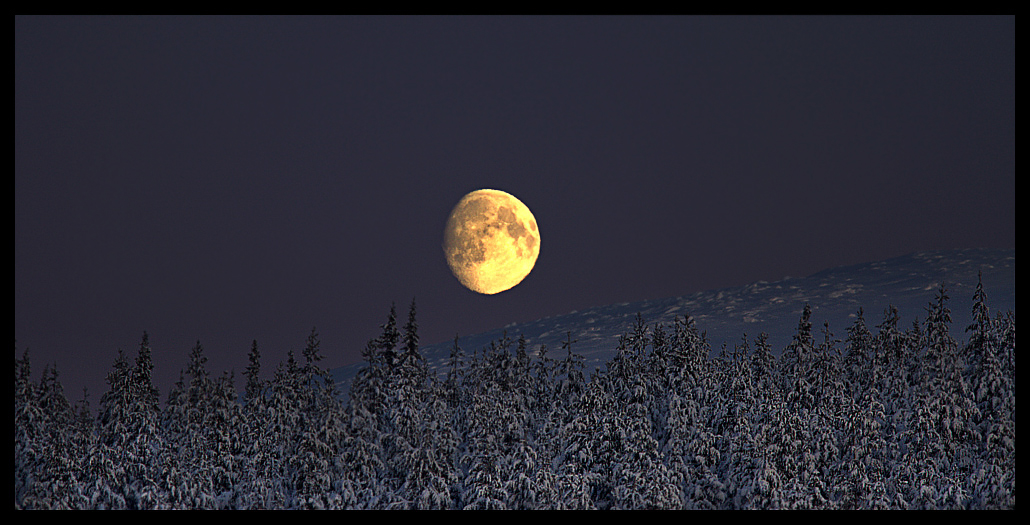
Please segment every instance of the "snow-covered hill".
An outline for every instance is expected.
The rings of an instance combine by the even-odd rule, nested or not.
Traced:
[[[820,341],[823,323],[827,322],[835,338],[842,339],[861,307],[867,324],[873,332],[883,318],[884,311],[890,304],[898,308],[902,327],[925,318],[926,310],[941,283],[945,285],[953,318],[952,335],[961,341],[965,340],[964,328],[969,324],[973,294],[980,271],[991,312],[1015,310],[1015,250],[963,249],[957,250],[916,253],[886,260],[828,269],[804,278],[787,278],[772,282],[759,281],[741,287],[705,291],[679,297],[606,305],[522,323],[515,323],[483,333],[461,337],[458,342],[466,355],[486,347],[506,332],[513,340],[524,335],[531,355],[535,355],[544,344],[555,358],[567,334],[576,342],[572,349],[586,359],[587,371],[602,366],[613,356],[619,337],[631,328],[638,313],[650,327],[657,323],[670,326],[676,316],[690,315],[707,335],[714,353],[724,345],[731,350],[745,334],[751,342],[761,332],[767,333],[773,349],[778,353],[791,341],[804,305],[809,304],[812,310],[812,322]],[[432,368],[443,370],[454,341],[424,346],[421,352]],[[364,363],[335,368],[332,373],[342,392],[346,392],[351,380]]]

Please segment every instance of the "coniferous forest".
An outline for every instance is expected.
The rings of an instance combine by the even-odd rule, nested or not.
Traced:
[[[744,335],[735,347],[713,350],[689,316],[667,326],[648,324],[641,318],[625,332],[606,367],[588,373],[570,335],[561,347],[528,352],[525,341],[506,336],[479,350],[454,347],[446,370],[432,371],[420,355],[414,302],[403,327],[392,308],[379,335],[364,348],[365,366],[346,392],[339,391],[324,368],[317,330],[312,331],[299,357],[292,354],[265,380],[257,341],[251,348],[241,393],[230,374],[210,375],[200,342],[191,351],[179,382],[163,399],[151,382],[151,350],[145,332],[137,356],[119,355],[108,375],[109,389],[92,408],[86,398],[73,404],[64,395],[56,368],[49,365],[34,382],[27,353],[15,360],[15,509],[1015,509],[1015,313],[990,312],[981,287],[977,286],[970,327],[953,327],[944,286],[927,306],[925,319],[902,320],[893,306],[869,321],[861,310],[841,334],[813,324],[807,305],[800,316],[792,343],[775,353],[764,334]]]

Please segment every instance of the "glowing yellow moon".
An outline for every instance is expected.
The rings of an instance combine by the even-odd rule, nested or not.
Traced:
[[[540,237],[536,220],[527,206],[513,196],[503,191],[491,189],[482,189],[471,192],[464,196],[452,210],[445,227],[443,247],[449,267],[454,275],[465,287],[482,294],[495,294],[509,289],[520,283],[532,270],[539,254]]]

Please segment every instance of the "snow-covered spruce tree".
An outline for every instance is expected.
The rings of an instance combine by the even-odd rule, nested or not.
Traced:
[[[541,447],[541,438],[545,439],[536,423],[540,420],[541,413],[539,409],[542,400],[532,400],[532,393],[535,389],[534,379],[531,375],[531,363],[526,348],[525,338],[521,334],[516,344],[515,358],[511,361],[510,382],[510,397],[514,405],[515,416],[509,419],[507,433],[515,438],[508,448],[506,456],[506,477],[504,490],[509,495],[509,508],[531,510],[541,508],[541,502],[548,497],[550,488],[541,486],[539,482],[542,471],[549,470],[550,465],[546,465],[541,451],[547,450]]]
[[[409,422],[413,415],[411,410],[416,404],[413,378],[408,377],[400,378],[398,368],[403,358],[403,351],[397,348],[402,335],[397,327],[395,307],[392,303],[387,321],[382,327],[382,333],[375,341],[384,367],[381,409],[376,414],[379,420],[380,433],[380,444],[382,448],[384,465],[378,499],[378,503],[382,508],[397,509],[408,508],[408,503],[398,492],[403,482],[404,475],[402,455],[411,451],[409,438],[412,431]]]
[[[654,375],[663,366],[657,361],[668,348],[663,328],[657,326],[649,331],[639,314],[631,332],[622,338],[616,356],[604,373],[595,375],[587,387],[578,412],[588,417],[588,428],[594,429],[586,443],[594,460],[590,470],[594,505],[599,509],[679,508],[681,504],[677,476],[669,472],[660,452],[661,448],[656,437],[666,432],[654,429],[655,421],[665,422],[667,416],[661,413],[663,405],[655,399],[658,382]],[[649,344],[653,350],[649,354],[646,350]]]
[[[838,474],[843,482],[839,484],[839,507],[846,509],[890,509],[890,501],[886,480],[890,458],[883,428],[888,418],[881,391],[883,372],[878,364],[880,349],[876,346],[874,338],[866,327],[861,308],[853,325],[849,328],[845,346],[844,373],[852,401],[845,408],[845,417],[849,424],[842,435],[841,462]]]
[[[1012,406],[1014,407],[1014,400],[1016,384],[1015,381],[1015,320],[1013,311],[1011,310],[1003,314],[999,312],[996,317],[994,325],[995,329],[995,338],[999,343],[999,355],[1004,373],[1009,379],[1012,391],[1013,402]]]
[[[388,370],[385,402],[383,448],[385,455],[386,476],[385,481],[387,489],[384,502],[391,509],[413,509],[413,492],[418,493],[417,487],[413,487],[408,484],[409,471],[413,458],[417,455],[421,438],[419,425],[423,417],[423,406],[428,400],[424,382],[426,375],[419,359],[410,359],[404,349],[386,348],[387,355],[393,354],[392,364]]]
[[[947,388],[951,383],[952,372],[962,369],[955,361],[958,356],[954,341],[946,330],[951,317],[946,307],[946,297],[941,290],[929,307],[925,326],[914,320],[912,327],[905,335],[906,344],[911,361],[908,374],[909,386],[903,401],[898,425],[901,429],[899,445],[901,455],[891,476],[891,483],[898,492],[895,505],[916,509],[939,509],[944,489],[949,482],[952,465],[949,439],[941,431],[950,432],[950,423],[942,425],[942,414],[948,410],[941,402],[951,394],[934,391],[939,388]]]
[[[651,417],[656,439],[663,450],[672,450],[667,446],[677,425],[669,421],[674,417],[672,403],[676,400],[683,400],[695,406],[713,389],[711,366],[708,359],[710,347],[704,333],[699,331],[693,318],[688,315],[683,317],[675,316],[669,333],[657,324],[652,332],[652,346],[654,351],[648,385],[652,392]],[[665,463],[675,472],[685,472],[686,465],[682,456],[665,454]],[[676,474],[682,492],[685,479],[680,474]]]
[[[681,378],[682,365],[674,355],[674,342],[675,326],[669,331],[658,322],[652,329],[651,342],[652,351],[647,363],[648,368],[646,386],[650,393],[648,394],[649,404],[648,409],[653,436],[657,443],[660,450],[664,449],[665,445],[669,438],[669,393],[678,389]]]
[[[185,371],[180,370],[180,377],[167,394],[165,406],[161,413],[161,432],[166,444],[161,462],[162,467],[160,477],[162,487],[166,494],[169,509],[188,509],[185,498],[188,491],[188,481],[186,476],[190,470],[190,465],[187,459],[178,457],[180,445],[187,430],[187,410],[185,376]]]
[[[396,308],[392,303],[387,320],[382,326],[380,335],[370,340],[363,351],[366,366],[358,373],[352,384],[347,407],[347,427],[344,432],[339,491],[345,508],[385,509],[395,502],[394,492],[399,484],[391,471],[390,456],[394,441],[394,426],[390,419],[394,369],[397,359],[396,347],[401,337],[396,325]]]
[[[610,505],[610,483],[605,469],[610,461],[610,449],[619,444],[614,442],[612,424],[609,420],[616,411],[613,398],[595,382],[591,382],[584,391],[580,391],[574,400],[570,399],[564,420],[554,436],[557,454],[553,461],[554,480],[549,480],[552,493],[546,497],[545,508],[568,509],[583,509],[606,508]],[[566,390],[564,395],[570,395],[572,391]]]
[[[876,350],[873,357],[874,361],[873,370],[880,370],[880,390],[893,397],[904,397],[909,384],[908,372],[913,355],[905,335],[899,328],[899,315],[896,306],[890,305],[885,310],[882,322],[876,326],[878,331],[874,338],[873,345]]]
[[[382,435],[379,415],[385,411],[386,366],[378,349],[378,343],[374,339],[368,342],[363,352],[365,366],[356,375],[349,392],[345,415],[338,477],[334,489],[341,497],[341,506],[350,509],[368,509],[377,508],[378,496],[382,492],[381,479],[385,471],[384,457],[381,445]]]
[[[296,461],[300,430],[299,422],[302,404],[301,394],[300,368],[295,357],[294,350],[288,349],[286,362],[280,362],[275,371],[270,386],[268,400],[268,418],[267,423],[269,434],[268,446],[272,461],[269,467],[269,502],[273,508],[292,508],[295,500],[295,487],[292,483],[297,465]]]
[[[840,507],[847,509],[887,509],[892,507],[892,493],[889,482],[892,461],[899,457],[897,443],[890,436],[898,437],[898,429],[892,425],[891,400],[889,390],[891,384],[886,362],[883,358],[884,350],[876,345],[877,339],[869,338],[867,342],[863,328],[864,324],[860,317],[849,333],[848,342],[848,365],[852,400],[845,415],[848,422],[847,430],[841,437],[841,472],[845,481],[843,490],[840,494]]]
[[[725,371],[719,374],[721,397],[728,406],[712,421],[718,425],[718,442],[720,450],[720,477],[726,489],[727,498],[723,508],[736,509],[778,509],[780,480],[777,468],[766,456],[766,447],[772,420],[765,411],[772,407],[772,392],[762,392],[762,389],[775,388],[775,384],[767,380],[755,379],[756,359],[745,334],[740,345],[736,346],[734,352],[722,355],[720,368]],[[763,375],[768,374],[769,363],[763,357],[758,359],[758,372]],[[768,352],[767,337],[763,334],[756,341],[759,351]]]
[[[402,362],[412,362],[415,372],[424,371],[424,368],[414,364],[414,362],[421,362],[423,359],[420,353],[417,316],[417,309],[414,297],[409,307],[409,313],[403,331],[403,344],[401,358]]]
[[[899,328],[899,317],[897,307],[890,305],[884,310],[883,319],[877,326],[877,332],[874,336],[873,344],[876,349],[874,355],[875,363],[873,369],[878,372],[876,384],[884,410],[885,417],[880,430],[884,437],[886,448],[884,455],[887,466],[885,489],[890,501],[891,508],[906,508],[902,494],[906,491],[909,470],[903,461],[903,457],[907,452],[906,442],[911,434],[909,426],[910,414],[914,408],[909,392],[908,369],[914,350],[910,348],[904,334]]]
[[[595,508],[594,474],[592,468],[594,450],[591,446],[591,420],[599,415],[589,410],[583,410],[584,397],[589,386],[583,374],[583,358],[572,351],[573,340],[568,332],[561,348],[566,351],[566,358],[559,360],[548,358],[543,347],[537,370],[537,390],[549,393],[553,401],[551,407],[539,406],[545,409],[533,418],[544,421],[544,425],[534,426],[538,430],[534,442],[545,445],[537,448],[540,468],[536,476],[538,508],[564,510]]]
[[[540,463],[535,446],[537,442],[534,408],[530,401],[530,394],[533,389],[525,340],[520,336],[513,353],[511,349],[513,343],[505,330],[500,339],[492,346],[484,361],[486,367],[480,392],[499,409],[494,440],[499,448],[501,464],[499,468],[502,490],[506,497],[505,506],[510,509],[529,510],[537,508],[540,496],[536,481]]]
[[[779,427],[776,446],[785,459],[779,466],[785,481],[783,493],[785,508],[810,509],[828,508],[832,505],[822,470],[836,453],[832,423],[825,405],[832,397],[833,384],[829,377],[834,368],[826,343],[817,348],[811,331],[811,309],[806,303],[793,339],[780,358],[782,376],[781,383],[785,391],[785,407],[775,416]]]
[[[89,459],[84,469],[91,484],[85,489],[92,509],[126,509],[130,508],[125,492],[130,482],[128,471],[134,466],[126,465],[131,458],[124,445],[129,441],[127,428],[130,399],[129,394],[130,390],[131,368],[124,352],[119,351],[112,371],[107,378],[109,389],[101,398],[98,416],[98,439],[88,455]]]
[[[42,459],[36,470],[36,478],[32,488],[26,496],[24,501],[26,507],[40,509],[79,509],[86,505],[82,496],[79,475],[79,463],[82,456],[76,454],[74,439],[74,422],[75,414],[65,395],[58,377],[56,365],[45,367],[37,391],[39,409],[42,416],[42,439],[38,448],[43,452]]]
[[[636,398],[627,405],[623,405],[622,421],[617,431],[620,435],[621,448],[614,453],[614,464],[611,470],[612,503],[611,509],[675,509],[682,508],[678,487],[675,483],[676,478],[667,469],[659,450],[657,441],[653,438],[651,426],[642,399]]]
[[[261,378],[261,355],[257,341],[253,340],[248,356],[248,365],[244,372],[245,386],[241,407],[242,417],[239,444],[238,468],[241,473],[235,491],[237,495],[236,508],[260,510],[272,508],[273,492],[272,478],[277,460],[271,453],[271,445],[274,441],[267,424],[270,413],[268,404],[269,384]]]
[[[163,485],[168,494],[168,506],[174,509],[217,509],[219,505],[219,493],[212,478],[208,473],[213,467],[217,450],[211,447],[216,435],[221,432],[212,427],[213,400],[216,386],[208,374],[203,347],[198,340],[190,352],[187,367],[180,380],[170,392],[163,415],[162,427],[168,444],[162,463],[163,471]]]
[[[750,464],[744,464],[744,474],[738,484],[737,494],[733,497],[734,508],[759,509],[779,509],[782,504],[781,487],[783,482],[777,463],[770,453],[770,444],[774,442],[772,435],[776,430],[774,414],[783,407],[782,395],[780,390],[775,358],[772,354],[767,333],[760,333],[755,340],[754,350],[746,363],[750,370],[751,384],[746,399],[750,399],[752,407],[747,411],[749,415],[747,433],[741,435],[746,442],[741,446],[749,450]]]
[[[678,365],[678,371],[674,372],[671,390],[672,395],[667,404],[665,443],[663,450],[664,461],[673,480],[680,485],[681,500],[685,509],[708,509],[721,508],[726,500],[725,488],[718,471],[720,453],[713,423],[716,419],[715,408],[721,406],[721,396],[715,374],[716,368],[708,359],[710,346],[704,333],[698,330],[692,317],[674,319],[672,334],[668,343],[671,362]]]
[[[38,385],[32,384],[30,377],[31,367],[27,349],[22,358],[15,361],[15,509],[77,509],[86,506],[81,491],[78,463],[82,457],[75,448],[75,413],[68,402],[58,377],[56,365],[45,367]]]
[[[972,317],[971,324],[965,327],[965,331],[970,334],[967,344],[962,347],[961,352],[967,375],[975,375],[976,370],[983,360],[983,353],[991,342],[989,340],[992,335],[992,321],[987,304],[987,300],[982,281],[982,270],[978,274],[978,281],[972,299]]]
[[[523,428],[509,427],[509,434],[516,436],[516,440],[508,447],[506,471],[505,491],[508,495],[510,509],[523,510],[540,510],[544,501],[553,496],[552,486],[544,481],[550,473],[550,465],[547,461],[549,448],[544,445],[549,442],[546,432],[539,424],[546,416],[546,399],[536,399],[533,394],[538,388],[538,378],[533,376],[534,366],[527,352],[525,338],[520,335],[516,343],[515,354],[508,373],[510,392],[517,416],[509,421],[516,422]]]
[[[775,504],[780,509],[811,509],[816,507],[812,492],[808,484],[815,472],[815,459],[809,444],[813,440],[807,411],[784,402],[774,408],[772,432],[767,435],[766,446],[770,456],[775,459],[775,470],[780,473],[781,484],[780,491],[780,500]]]
[[[531,367],[534,380],[532,384],[532,403],[534,418],[534,426],[537,436],[541,437],[545,436],[552,437],[561,428],[569,410],[569,405],[566,400],[557,398],[557,385],[559,361],[551,357],[547,345],[541,345],[537,352],[538,358]],[[551,439],[538,439],[540,455],[549,458],[554,458],[558,453]]]
[[[925,331],[925,325],[916,317],[912,322],[910,328],[904,332],[905,344],[908,350],[905,354],[907,359],[907,379],[911,388],[919,389],[925,387],[930,368],[927,357],[927,348],[928,340]]]
[[[454,465],[454,458],[457,452],[458,439],[451,425],[451,413],[443,395],[434,382],[427,387],[433,390],[427,397],[422,408],[413,452],[406,460],[406,477],[402,487],[413,509],[425,510],[453,508],[454,503],[454,488],[458,478]]]
[[[392,303],[387,321],[382,327],[382,333],[376,341],[378,345],[378,351],[382,353],[382,358],[385,363],[390,368],[395,367],[398,356],[397,345],[400,339],[400,333],[397,328],[396,313],[395,305]]]
[[[161,481],[166,445],[160,427],[160,413],[157,401],[158,395],[150,376],[152,365],[148,336],[144,333],[134,366],[120,350],[113,371],[108,375],[109,390],[101,398],[99,410],[99,435],[84,469],[91,485],[86,488],[91,508],[126,509],[158,509],[168,507],[168,498]]]
[[[815,372],[815,344],[812,332],[811,315],[811,309],[809,305],[805,304],[795,333],[791,342],[782,353],[779,360],[781,375],[781,387],[785,393],[786,400],[797,412],[813,410],[816,405],[816,395],[813,379]]]
[[[930,389],[947,384],[954,379],[956,374],[961,372],[965,365],[960,360],[958,342],[950,335],[949,326],[952,321],[950,310],[947,304],[949,299],[943,283],[937,290],[934,301],[927,306],[927,316],[925,324],[926,352],[923,362],[921,381],[924,389]]]
[[[847,329],[843,361],[843,372],[849,395],[853,398],[860,398],[866,390],[872,386],[875,380],[874,376],[877,372],[877,366],[878,358],[872,335],[865,322],[863,309],[859,308],[854,321]]]
[[[525,385],[518,387],[525,392],[525,402],[529,416],[529,447],[535,457],[536,472],[533,482],[535,509],[589,508],[589,492],[584,479],[580,477],[572,477],[558,473],[563,447],[559,437],[573,409],[573,400],[558,397],[559,379],[563,362],[549,357],[547,345],[539,345],[535,359],[530,360],[527,354],[525,361]],[[531,470],[527,458],[523,472]],[[526,496],[516,496],[527,501]],[[521,492],[527,492],[523,486]]]
[[[160,426],[160,394],[152,379],[152,350],[150,346],[148,334],[144,331],[130,382],[132,402],[129,428],[134,438],[132,445],[140,462],[140,468],[134,476],[138,483],[134,494],[135,508],[142,509],[157,509],[166,507],[166,496],[160,485],[161,459],[165,445]]]
[[[702,379],[707,378],[710,374],[708,357],[711,351],[711,347],[706,335],[697,328],[695,319],[686,315],[680,323],[678,319],[674,322],[672,340],[670,344],[674,355],[681,357],[685,375],[690,385],[697,385],[703,383]]]
[[[27,507],[25,500],[26,494],[33,489],[39,464],[43,462],[44,451],[41,446],[44,433],[43,414],[39,406],[36,389],[31,379],[31,365],[29,352],[26,348],[21,358],[15,358],[14,393],[14,458],[15,462],[14,481],[14,503],[16,509],[32,508],[31,502]]]
[[[467,456],[468,471],[463,478],[460,499],[463,510],[508,510],[506,503],[508,495],[503,488],[502,474],[499,470],[500,459],[490,450],[481,455]]]
[[[996,328],[998,323],[990,317],[982,282],[978,281],[977,287],[973,297],[972,322],[965,330],[971,335],[962,353],[967,360],[967,378],[972,387],[982,421],[996,421],[1014,416],[1014,395],[1009,396],[1010,392],[1014,394],[1014,386],[1009,375],[1005,373],[1002,353],[1006,352],[1003,343],[1004,339]]]
[[[92,508],[85,492],[86,488],[91,485],[91,481],[87,478],[84,466],[87,462],[88,455],[97,442],[98,436],[96,427],[97,423],[95,415],[91,411],[88,389],[84,387],[82,397],[73,407],[73,420],[69,429],[70,439],[69,455],[74,459],[76,470],[75,474],[78,481],[78,489],[76,495],[78,503],[71,507],[77,509],[88,509]]]
[[[931,370],[929,381],[928,401],[937,431],[941,439],[943,468],[946,473],[946,483],[953,486],[968,475],[974,467],[975,449],[981,441],[977,426],[980,416],[972,391],[963,374],[965,368],[957,341],[949,333],[951,318],[947,303],[948,299],[945,287],[941,284],[934,302],[929,309],[927,321],[927,357]],[[968,504],[968,495],[954,487],[948,487],[943,491],[943,499],[937,504],[941,508],[966,508]]]
[[[647,451],[649,462],[652,454],[661,465],[654,468],[659,474],[652,479],[647,489],[653,502],[650,508],[683,508],[681,480],[675,471],[669,468],[669,463],[664,453],[666,443],[670,438],[671,430],[669,426],[670,408],[670,392],[680,390],[683,368],[671,356],[674,350],[675,327],[670,331],[657,322],[652,328],[650,340],[651,351],[644,362],[644,372],[641,383],[645,401],[641,409],[647,411],[647,429],[649,436],[640,441],[640,446]]]
[[[877,348],[878,368],[883,372],[880,389],[886,416],[882,431],[887,445],[886,458],[890,466],[885,483],[891,507],[895,509],[915,508],[917,500],[921,498],[920,467],[915,460],[917,453],[926,439],[925,408],[919,400],[918,378],[920,378],[925,339],[918,321],[914,319],[911,330],[903,331],[899,328],[900,319],[896,306],[890,305],[884,310],[884,316],[874,340]]]
[[[982,283],[979,282],[973,298],[973,322],[965,329],[971,333],[964,355],[974,361],[967,367],[979,413],[978,432],[981,438],[977,448],[975,465],[965,481],[972,508],[997,509],[1015,508],[1015,392],[1014,377],[1006,373],[1002,355],[1014,351],[1014,338],[1005,337],[1014,333],[1014,322],[1010,330],[1004,317],[990,318]],[[1005,347],[1011,340],[1012,348]]]
[[[809,485],[818,491],[825,500],[819,503],[821,508],[836,509],[839,503],[841,486],[845,486],[841,462],[841,443],[846,435],[851,433],[851,419],[848,415],[854,411],[853,400],[846,386],[841,354],[837,346],[840,341],[834,338],[828,323],[823,323],[823,341],[817,346],[816,357],[816,374],[815,383],[817,395],[816,426],[818,430],[816,434],[817,439],[813,443],[818,463],[819,477]]]
[[[253,340],[248,356],[248,365],[244,373],[245,381],[245,387],[243,401],[245,407],[257,407],[266,404],[267,386],[266,382],[261,379],[261,355],[257,340]]]
[[[387,321],[381,327],[381,334],[369,341],[363,353],[366,364],[354,380],[348,397],[341,455],[338,493],[345,508],[379,509],[412,507],[414,499],[400,493],[414,488],[415,481],[404,487],[415,452],[411,441],[420,433],[415,425],[421,416],[421,400],[431,399],[431,395],[446,395],[432,385],[425,363],[419,353],[415,304],[413,299],[405,329],[403,348],[397,349],[402,336],[397,326],[395,305],[391,305]],[[452,402],[457,402],[458,390],[451,388]],[[436,413],[438,408],[434,405],[432,412]],[[415,480],[422,474],[413,474]]]
[[[464,439],[456,455],[459,470],[457,488],[457,506],[462,509],[493,510],[507,509],[507,495],[504,491],[500,465],[504,459],[501,448],[508,426],[499,424],[503,414],[503,400],[498,398],[497,380],[490,365],[497,360],[498,349],[493,345],[484,352],[482,360],[475,356],[464,379],[460,421]]]
[[[660,323],[654,323],[650,333],[650,352],[646,354],[643,364],[644,369],[641,385],[645,390],[646,408],[651,433],[659,448],[663,448],[669,436],[667,419],[669,415],[668,393],[679,388],[682,375],[682,366],[674,356],[674,325],[671,331]]]
[[[208,445],[210,458],[208,474],[212,479],[216,496],[215,506],[219,509],[242,509],[249,508],[249,502],[244,491],[246,485],[244,478],[249,476],[247,461],[243,458],[248,449],[244,440],[247,435],[243,406],[239,404],[233,373],[224,373],[213,383],[210,413],[207,419],[209,432]]]
[[[680,500],[685,507],[689,508],[690,502],[688,498],[688,481],[692,481],[691,458],[687,457],[689,446],[689,437],[695,427],[698,410],[696,403],[682,397],[675,391],[671,391],[669,395],[667,424],[668,428],[668,438],[663,446],[662,453],[668,471],[672,480],[678,487]]]
[[[448,508],[453,504],[452,486],[455,482],[452,459],[456,441],[450,424],[452,419],[443,391],[429,371],[419,351],[415,303],[413,299],[403,333],[396,330],[395,312],[393,308],[380,336],[374,343],[375,351],[371,362],[380,367],[361,379],[379,382],[378,390],[370,390],[371,383],[361,383],[362,395],[374,395],[375,399],[360,400],[352,396],[352,409],[361,409],[370,402],[381,405],[381,410],[375,413],[378,447],[382,458],[375,507],[397,509]],[[349,441],[351,445],[368,446],[359,442]]]
[[[463,363],[464,353],[459,344],[459,338],[456,333],[448,358],[446,373],[442,386],[443,394],[448,405],[448,409],[453,412],[457,407],[460,401],[461,391],[461,377],[464,372],[463,367]]]
[[[557,393],[559,398],[565,400],[569,406],[573,406],[585,390],[587,378],[584,372],[584,357],[573,351],[573,345],[578,341],[571,338],[571,332],[567,332],[566,338],[561,344],[561,350],[565,351],[566,357],[559,362],[557,373],[558,384]]]
[[[756,408],[754,399],[752,370],[750,366],[751,350],[747,335],[743,334],[740,344],[734,346],[734,351],[727,353],[724,349],[718,358],[718,369],[717,378],[720,398],[725,403],[715,408],[714,422],[716,432],[725,440],[731,440],[733,435],[739,428],[748,426]]]
[[[1015,417],[1016,381],[1015,358],[1015,319],[1013,310],[1009,310],[1003,314],[999,313],[994,320],[995,340],[999,342],[999,357],[1008,390],[1002,397],[1005,416],[1002,420],[1004,424],[995,432],[991,432],[989,440],[985,434],[985,443],[997,442],[1002,444],[1004,452],[999,452],[1008,458],[1000,469],[1003,475],[995,478],[1001,480],[997,485],[998,501],[1003,502],[998,505],[1005,508],[1015,508]]]
[[[513,395],[513,389],[525,379],[517,379],[518,359],[511,351],[512,342],[506,331],[498,341],[494,342],[472,361],[461,385],[461,403],[455,416],[464,439],[455,456],[458,465],[456,489],[457,507],[462,508],[492,509],[513,508],[526,504],[527,495],[523,493],[518,504],[509,489],[527,489],[527,487],[517,487],[513,480],[520,476],[512,469],[527,467],[526,457],[517,462],[514,457],[527,441],[527,434],[531,425],[526,400]],[[535,474],[522,472],[525,479],[531,479]],[[536,462],[528,461],[530,469]]]
[[[322,369],[318,364],[323,358],[317,331],[313,327],[303,353],[305,362],[300,371],[299,396],[301,400],[299,420],[300,432],[298,447],[299,468],[294,473],[294,486],[296,490],[296,507],[301,508],[324,509],[343,508],[342,496],[334,490],[334,478],[338,477],[339,467],[337,463],[343,439],[344,408],[339,399],[334,381],[327,371]]]
[[[769,406],[778,397],[779,389],[776,381],[777,369],[777,363],[768,339],[768,334],[764,332],[759,334],[755,341],[755,348],[752,354],[750,365],[751,369],[751,375],[754,381],[756,394],[759,399],[760,405],[759,414],[767,414]]]

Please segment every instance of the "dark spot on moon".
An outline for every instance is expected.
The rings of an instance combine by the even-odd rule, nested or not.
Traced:
[[[517,217],[511,208],[503,206],[498,209],[498,219],[505,223],[517,222]]]
[[[527,246],[531,249],[535,247],[537,242],[537,238],[536,237],[532,235],[528,235],[526,241]]]
[[[466,262],[477,263],[482,263],[486,258],[486,251],[481,241],[477,239],[468,238],[464,240],[462,254],[463,252]]]
[[[518,240],[518,238],[527,234],[526,229],[522,224],[518,222],[514,222],[509,224],[507,228],[508,235],[512,237],[514,240]]]
[[[507,233],[512,239],[517,241],[520,237],[526,235],[526,228],[518,219],[517,214],[509,207],[503,206],[498,209],[498,219],[502,224],[506,226]]]
[[[490,202],[482,198],[470,200],[466,205],[462,207],[456,217],[464,224],[480,224],[486,222],[492,207]]]

